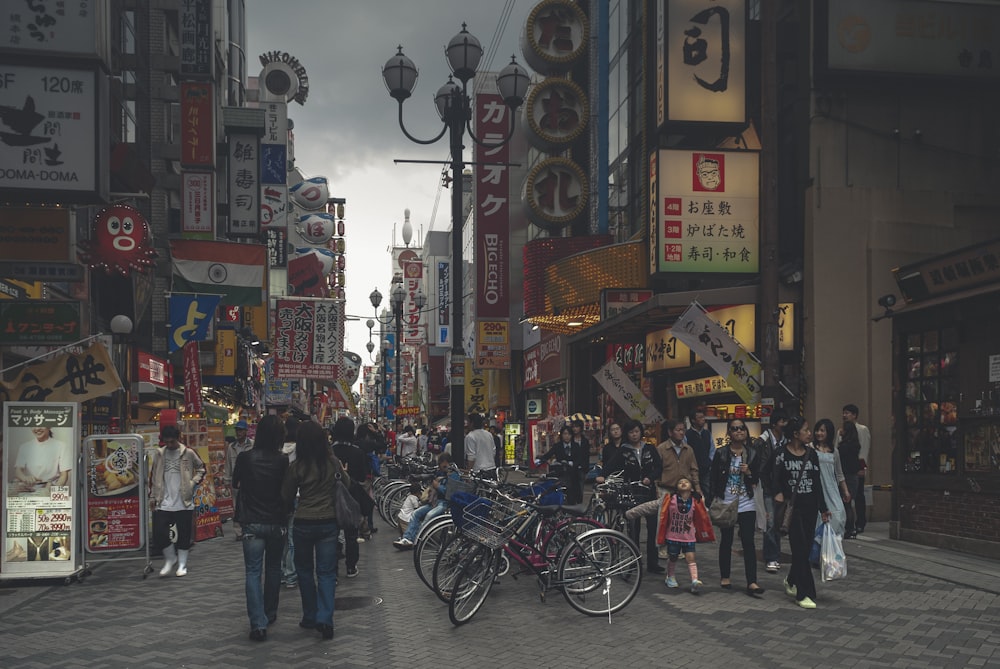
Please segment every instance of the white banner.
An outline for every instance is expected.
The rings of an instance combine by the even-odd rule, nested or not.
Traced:
[[[182,233],[207,233],[210,238],[214,238],[215,227],[214,222],[215,202],[214,173],[204,173],[182,172]]]
[[[653,405],[652,401],[644,395],[612,358],[605,363],[594,375],[600,385],[625,412],[628,417],[647,425],[663,422],[664,417]]]
[[[755,404],[760,401],[762,372],[760,362],[737,342],[721,324],[716,321],[696,302],[692,303],[671,329],[673,335],[706,361],[716,372],[723,376],[736,393],[748,404]]]

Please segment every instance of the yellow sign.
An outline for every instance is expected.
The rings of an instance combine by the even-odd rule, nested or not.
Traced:
[[[94,343],[78,354],[64,354],[39,363],[21,367],[15,378],[8,382],[0,380],[0,401],[81,402],[113,393],[122,387],[119,376],[104,346],[100,343]]]
[[[741,344],[746,350],[753,351],[757,350],[756,341],[756,306],[752,304],[746,304],[720,308],[704,307],[712,319],[719,323],[729,332],[730,336]],[[794,351],[794,303],[781,303],[779,307],[778,325],[779,351]],[[696,362],[702,359],[696,356]]]
[[[477,330],[475,362],[477,367],[483,369],[511,369],[511,352],[509,332],[509,322],[505,320],[478,320],[477,325]]]
[[[465,363],[465,413],[486,413],[489,407],[487,406],[489,390],[489,386],[486,370],[477,370],[467,357]]]
[[[236,364],[236,331],[231,329],[218,329],[216,332],[215,349],[215,363],[213,367],[207,371],[206,376],[226,376],[231,377],[235,376]]]
[[[646,341],[645,374],[670,369],[685,368],[691,366],[691,351],[689,347],[674,336],[670,327],[646,334]]]
[[[269,329],[270,321],[268,317],[268,307],[266,303],[258,306],[243,306],[243,312],[244,324],[256,335],[264,342],[270,342],[270,336]]]
[[[728,392],[732,392],[733,388],[729,385],[726,379],[721,376],[713,376],[704,378],[690,380],[676,383],[675,386],[675,394],[678,399],[684,399]]]

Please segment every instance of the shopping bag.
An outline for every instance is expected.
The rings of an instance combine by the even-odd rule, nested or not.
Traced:
[[[814,541],[811,546],[809,557],[810,564],[814,566],[819,566],[820,562],[820,558],[822,539],[827,523],[819,523],[814,537]]]
[[[830,528],[828,523],[824,523],[823,535],[821,549],[821,576],[823,582],[845,578],[847,574],[847,565],[841,537]]]

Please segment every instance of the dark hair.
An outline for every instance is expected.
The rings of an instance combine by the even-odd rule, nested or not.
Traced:
[[[420,483],[416,481],[410,482],[409,490],[410,494],[417,495],[415,496],[420,496],[422,492],[422,487]]]
[[[453,462],[452,456],[444,451],[443,453],[439,454],[437,460],[438,464],[451,463]]]
[[[584,421],[578,418],[571,421],[571,425],[574,427],[578,427],[583,428],[584,426]]]
[[[807,422],[805,418],[801,416],[794,416],[789,419],[786,429],[788,435],[793,435],[807,425]]]
[[[816,422],[813,428],[814,438],[814,442],[816,441],[815,434],[821,428],[825,429],[827,437],[826,444],[833,448],[836,434],[835,426],[830,419],[824,418]]]
[[[665,433],[669,433],[679,424],[683,424],[683,421],[676,419],[666,419],[662,424],[662,428]]]
[[[779,407],[772,410],[770,417],[772,425],[781,420],[789,420],[790,417],[788,413],[784,408]]]
[[[369,424],[363,423],[358,425],[356,430],[355,437],[356,443],[359,444],[374,437],[374,433]]]
[[[331,431],[334,441],[345,442],[352,443],[355,435],[355,423],[350,417],[340,417],[335,423]]]
[[[560,439],[562,438],[562,434],[567,431],[572,437],[572,431],[568,423],[565,423],[560,429],[559,431]]]
[[[406,433],[414,434],[415,433],[415,429],[411,424],[410,426],[409,424],[404,427],[403,432]]]
[[[629,432],[636,428],[639,428],[641,433],[643,426],[639,421],[632,419],[626,421],[622,427],[623,434],[624,434],[627,442],[627,436]]]
[[[300,425],[297,435],[296,444],[296,463],[300,462],[304,465],[314,467],[324,476],[331,461],[327,435],[323,427],[314,421],[306,421]]]
[[[254,449],[260,449],[267,452],[276,452],[280,450],[285,440],[286,431],[284,425],[279,417],[275,415],[266,415],[258,424],[254,444]]]
[[[160,437],[161,439],[176,438],[180,438],[180,433],[179,428],[175,425],[167,425],[161,428]]]
[[[706,407],[703,405],[695,407],[689,414],[689,419],[693,422],[695,419],[696,414],[700,413],[704,415],[706,414]]]
[[[288,441],[293,441],[295,440],[300,423],[299,419],[298,419],[293,416],[289,416],[285,422],[285,433],[286,431],[285,439]]]
[[[474,429],[481,429],[484,423],[483,416],[477,413],[470,413],[468,416],[470,426]]]
[[[853,413],[856,417],[860,414],[858,406],[854,404],[846,404],[842,409],[842,411]]]

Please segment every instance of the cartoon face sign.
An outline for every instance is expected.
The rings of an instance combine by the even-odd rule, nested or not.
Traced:
[[[313,244],[322,244],[328,241],[332,237],[335,230],[336,223],[332,215],[321,213],[313,213],[298,217],[298,221],[297,230],[304,240]]]
[[[100,210],[93,222],[91,240],[81,243],[80,258],[92,268],[102,268],[108,275],[117,272],[123,276],[127,276],[134,270],[145,274],[153,266],[157,253],[152,247],[152,241],[148,224],[141,212],[127,204],[116,204]]]
[[[303,209],[309,211],[314,211],[319,210],[325,207],[329,198],[329,185],[326,177],[313,177],[297,184],[291,187],[289,193],[294,203]]]

